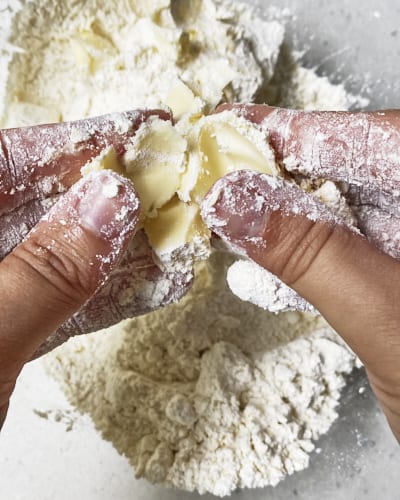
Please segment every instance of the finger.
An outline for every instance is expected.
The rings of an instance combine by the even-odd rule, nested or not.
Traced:
[[[89,176],[76,184],[50,211],[46,218],[39,223],[24,242],[0,263],[0,374],[14,373],[28,360],[48,336],[52,333],[86,303],[120,261],[136,228],[139,218],[139,202],[132,184],[127,180],[111,172],[103,171]]]
[[[133,111],[102,116],[74,122],[5,130],[0,132],[0,216],[32,200],[42,199],[67,190],[81,177],[80,169],[89,161],[100,154],[106,147],[113,145],[118,156],[123,156],[130,139],[141,125],[152,116],[157,116],[165,120],[170,119],[170,115],[163,111]]]
[[[266,131],[270,142],[277,155],[278,161],[290,172],[303,174],[309,177],[329,179],[359,186],[368,193],[385,193],[399,197],[400,189],[400,159],[399,155],[400,145],[400,111],[365,112],[361,113],[335,112],[309,112],[290,110],[258,105],[245,106],[241,105],[234,108],[253,123],[262,124]],[[219,110],[229,109],[226,105]]]
[[[107,282],[87,304],[43,343],[35,355],[37,357],[49,352],[73,336],[90,333],[109,327],[125,319],[143,315],[177,301],[187,293],[192,284],[193,273],[165,273],[155,263],[153,254],[144,232],[140,231],[131,242],[127,252],[118,268],[111,273]],[[35,200],[19,208],[0,219],[0,260],[10,253],[27,235],[30,229],[34,227],[48,210],[56,203],[58,197],[54,197],[44,200]]]
[[[41,345],[34,357],[38,357],[60,345],[73,336],[90,333],[112,326],[127,318],[132,318],[148,313],[175,302],[184,296],[192,285],[193,273],[163,273],[156,264],[145,233],[141,230],[131,242],[121,264],[111,274],[107,282],[89,302]]]
[[[203,216],[212,230],[235,248],[278,277],[316,307],[329,322],[344,338],[371,371],[394,383],[393,363],[400,359],[400,337],[398,331],[400,312],[398,305],[400,298],[400,264],[368,243],[366,239],[356,234],[338,222],[326,207],[294,186],[282,180],[251,172],[241,172],[232,174],[218,182],[204,201]]]
[[[0,261],[4,259],[16,246],[20,244],[30,231],[50,209],[57,201],[59,197],[59,195],[41,200],[33,200],[19,207],[8,214],[0,217]]]
[[[400,259],[400,219],[380,208],[373,206],[366,205],[362,206],[352,207],[355,215],[358,221],[358,226],[362,233],[366,235],[371,243],[384,252],[394,258]]]

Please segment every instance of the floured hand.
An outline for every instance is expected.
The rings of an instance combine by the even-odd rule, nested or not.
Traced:
[[[312,177],[332,179],[347,183],[350,203],[369,220],[361,218],[360,225],[370,240],[359,234],[339,220],[320,202],[287,181],[252,172],[234,173],[217,182],[203,202],[203,216],[211,230],[230,246],[276,276],[303,297],[320,312],[358,355],[366,367],[372,387],[380,402],[396,437],[400,440],[400,308],[400,263],[395,257],[400,257],[400,245],[396,243],[396,233],[399,227],[398,210],[398,176],[400,162],[396,163],[396,143],[400,144],[400,120],[397,113],[358,115],[350,114],[293,112],[262,107],[247,107],[242,110],[252,120],[269,120],[271,142],[281,162],[295,171]]]
[[[27,361],[52,349],[74,335],[92,332],[116,323],[126,318],[144,314],[179,299],[190,288],[192,275],[161,272],[155,263],[144,233],[138,230],[140,215],[140,204],[133,183],[111,171],[94,172],[81,180],[80,168],[111,144],[118,155],[124,154],[126,145],[142,122],[155,115],[167,120],[169,115],[160,111],[141,111],[107,116],[72,123],[0,131],[0,385],[0,423],[5,418],[9,399],[20,371]]]
[[[379,112],[309,112],[290,110],[259,105],[235,106],[234,108],[254,123],[263,123],[268,133],[268,139],[276,154],[277,160],[289,173],[302,175],[307,178],[331,180],[339,183],[358,220],[360,230],[379,248],[393,257],[400,258],[400,111],[390,110]],[[231,106],[222,106],[220,110],[231,109]]]

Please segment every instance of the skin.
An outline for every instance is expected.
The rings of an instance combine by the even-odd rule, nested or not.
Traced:
[[[177,300],[189,289],[192,276],[163,272],[156,266],[144,233],[139,230],[140,206],[134,187],[131,182],[112,172],[98,172],[80,180],[80,168],[111,144],[120,158],[124,154],[126,146],[140,125],[153,115],[168,121],[172,117],[161,111],[139,111],[121,115],[126,126],[119,131],[114,125],[116,117],[108,116],[67,124],[0,131],[0,429],[4,420],[17,377],[25,363],[61,344],[74,335],[92,332],[117,323],[123,319],[143,314]],[[148,298],[148,285],[155,287],[168,281],[169,287],[163,286],[157,303]],[[71,147],[71,129],[85,132],[84,140]],[[46,148],[49,144],[54,150],[54,155],[44,161]],[[103,192],[103,185],[111,185],[113,197]],[[116,217],[125,206],[130,209],[120,217]]]
[[[275,188],[267,176],[248,172],[234,173],[221,180],[212,188],[203,205],[203,216],[213,231],[222,239],[274,274],[317,308],[321,313],[357,354],[365,365],[371,385],[385,413],[395,436],[400,440],[400,290],[400,264],[398,260],[400,247],[396,239],[399,223],[397,211],[399,191],[400,112],[390,111],[383,113],[308,113],[269,108],[265,106],[240,106],[236,110],[251,121],[264,124],[268,132],[269,140],[281,164],[289,163],[294,173],[316,178],[326,178],[344,183],[348,188],[349,202],[353,207],[368,238],[356,233],[334,218],[324,206],[287,181],[281,181]],[[374,215],[367,224],[363,217],[365,213]]]

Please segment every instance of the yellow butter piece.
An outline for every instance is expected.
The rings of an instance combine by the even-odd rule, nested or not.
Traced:
[[[175,119],[179,120],[184,115],[188,113],[192,114],[197,113],[201,111],[202,104],[200,99],[196,98],[193,92],[181,81],[177,81],[175,85],[171,89],[168,96],[166,101],[166,105],[170,107],[173,113]]]
[[[228,123],[218,122],[208,122],[202,128],[199,139],[200,169],[198,179],[193,191],[194,195],[198,198],[202,199],[216,182],[219,179],[232,172],[242,170],[252,170],[267,174],[276,176],[278,172],[276,168],[275,162],[270,160],[259,150],[255,144]]]
[[[231,66],[228,60],[220,58],[218,59],[204,61],[198,60],[193,84],[196,85],[195,90],[199,92],[203,98],[209,105],[208,109],[211,110],[218,106],[222,100],[224,91],[238,76]],[[209,78],[211,73],[214,78]]]
[[[92,60],[92,59],[89,53],[85,47],[83,43],[78,40],[74,39],[70,40],[73,55],[74,55],[76,62],[78,66],[83,66],[89,68],[90,68]]]
[[[175,196],[169,203],[159,210],[157,218],[145,220],[144,227],[152,247],[158,256],[162,257],[163,254],[168,254],[192,241],[196,238],[202,239],[206,241],[210,239],[211,234],[201,218],[199,205],[193,204],[188,204],[183,202]]]
[[[157,119],[149,124],[144,124],[143,128],[137,132],[133,146],[128,149],[123,161],[126,174],[133,182],[141,199],[142,213],[146,216],[155,216],[157,210],[163,206],[174,197],[179,188],[181,176],[185,167],[185,158],[187,146],[187,142],[174,128],[171,123]]]
[[[105,50],[109,50],[113,48],[113,46],[110,40],[100,34],[97,34],[92,31],[87,30],[80,33],[79,38],[90,53],[97,56],[103,54]]]
[[[106,37],[89,30],[85,30],[77,34],[76,37],[70,40],[72,51],[78,65],[87,67],[90,73],[94,74],[102,63],[102,61],[106,59],[106,54],[110,52],[114,49],[112,41],[107,38]]]
[[[114,148],[110,146],[110,147],[105,149],[102,153],[87,164],[81,169],[82,176],[86,176],[93,172],[104,170],[112,170],[120,174],[124,175],[124,170],[119,161],[116,154]]]

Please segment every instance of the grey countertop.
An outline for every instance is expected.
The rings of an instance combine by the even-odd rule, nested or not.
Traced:
[[[124,458],[119,456],[109,443],[104,442],[95,431],[89,419],[74,413],[53,381],[46,378],[40,361],[30,364],[23,372],[12,400],[9,418],[0,437],[0,500],[68,500],[74,499],[97,500],[176,500],[201,498],[196,495],[162,489],[134,479],[133,472]],[[358,0],[279,0],[278,9],[287,6],[295,15],[288,18],[289,28],[288,42],[304,49],[304,63],[336,81],[344,81],[350,91],[363,94],[371,100],[370,108],[398,107],[398,94],[400,78],[400,5],[396,1]],[[339,418],[329,433],[317,443],[318,452],[312,455],[310,468],[289,478],[274,489],[238,492],[233,496],[238,499],[262,500],[338,500],[400,500],[400,451],[368,386],[364,372],[360,370],[351,377],[343,395]],[[264,0],[248,1],[264,9],[273,4]]]
[[[290,0],[271,1],[261,0],[245,0],[249,4],[255,5],[265,12],[273,4],[280,10],[287,7],[290,12],[288,19],[287,41],[296,48],[304,51],[303,62],[309,67],[316,68],[319,73],[327,76],[334,82],[344,82],[348,91],[356,94],[361,93],[370,100],[370,109],[399,107],[400,73],[400,3],[395,0]]]

